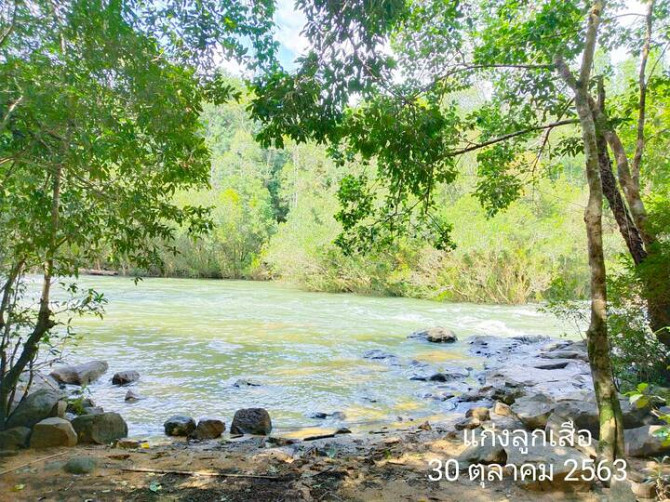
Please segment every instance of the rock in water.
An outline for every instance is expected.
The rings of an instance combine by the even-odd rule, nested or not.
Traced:
[[[164,425],[165,434],[169,436],[187,436],[195,430],[196,426],[195,420],[191,417],[183,415],[174,415],[167,420]]]
[[[332,413],[319,412],[313,413],[309,415],[309,418],[316,419],[325,419],[344,420],[347,418],[344,412],[336,411]]]
[[[190,435],[191,438],[199,440],[215,439],[221,436],[225,430],[225,423],[217,419],[208,419],[200,419],[194,431]]]
[[[66,366],[55,369],[50,375],[60,383],[64,384],[79,385],[86,385],[96,380],[108,370],[108,364],[104,361],[91,361],[89,362],[75,366]]]
[[[59,402],[62,398],[62,393],[48,389],[41,389],[28,395],[16,408],[7,421],[6,428],[11,428],[21,426],[31,428],[36,424],[46,418],[58,416],[62,410],[64,413],[64,406],[59,405]]]
[[[449,329],[444,327],[435,327],[424,330],[416,331],[409,336],[409,338],[421,338],[433,343],[453,343],[457,341],[457,337],[455,333]]]
[[[144,398],[136,393],[131,390],[128,390],[125,396],[125,401],[130,402],[135,402]]]
[[[238,379],[233,383],[233,387],[237,388],[250,387],[257,387],[261,386],[261,384],[244,379]]]
[[[272,429],[272,425],[269,413],[264,408],[250,408],[236,411],[233,420],[230,431],[233,434],[242,434],[269,435]]]
[[[69,460],[63,467],[66,472],[79,475],[92,473],[95,469],[96,465],[96,461],[94,458],[82,456],[83,457],[74,457]]]
[[[31,431],[29,428],[20,426],[0,431],[0,450],[16,450],[22,448],[27,448]]]
[[[397,356],[383,351],[379,349],[372,349],[365,352],[362,357],[365,359],[378,360],[393,360],[397,359]]]
[[[119,439],[127,437],[128,432],[128,428],[126,423],[118,413],[109,412],[79,416],[71,422],[77,434],[80,443],[91,444],[109,444]]]
[[[123,372],[118,372],[113,375],[112,380],[113,385],[126,385],[137,381],[141,377],[137,371],[121,371]]]
[[[42,420],[34,426],[30,439],[30,448],[42,448],[66,446],[70,447],[77,445],[77,435],[71,423],[63,418],[53,417]]]

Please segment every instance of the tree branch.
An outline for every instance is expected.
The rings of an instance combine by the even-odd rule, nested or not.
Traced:
[[[0,47],[2,47],[12,32],[16,23],[16,20],[18,8],[16,1],[13,4],[13,10],[9,25],[5,31],[0,38]]]
[[[490,140],[467,147],[462,149],[449,152],[449,157],[465,154],[500,142],[506,141],[515,137],[538,131],[550,129],[557,127],[579,123],[578,119],[568,119],[533,127],[525,129],[494,138]]]
[[[632,178],[634,183],[639,187],[639,181],[640,169],[645,141],[644,136],[644,128],[646,116],[646,97],[647,93],[646,68],[650,51],[652,31],[653,16],[654,0],[650,0],[648,4],[645,20],[646,27],[645,38],[641,58],[639,73],[639,98],[636,147],[632,163]]]

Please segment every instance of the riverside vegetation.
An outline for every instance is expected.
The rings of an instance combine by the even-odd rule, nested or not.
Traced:
[[[626,456],[627,408],[619,399],[627,391],[640,409],[663,406],[670,357],[670,168],[667,157],[670,76],[667,63],[669,1],[647,0],[630,16],[623,2],[538,0],[532,3],[504,0],[461,2],[384,0],[379,2],[297,2],[305,18],[306,52],[289,68],[282,67],[274,37],[274,2],[155,2],[140,0],[10,1],[0,5],[0,224],[5,237],[0,245],[0,425],[42,445],[71,444],[106,429],[115,440],[125,435],[122,417],[106,412],[65,420],[61,396],[36,394],[44,372],[72,340],[78,315],[103,315],[105,294],[76,284],[81,269],[119,270],[126,274],[289,280],[316,291],[355,292],[455,301],[502,303],[546,302],[546,308],[584,326],[589,372],[571,360],[529,367],[530,374],[573,368],[591,384],[599,449],[593,454],[609,465]],[[234,60],[254,77],[236,81],[220,67]],[[18,410],[36,405],[41,419],[17,422]],[[656,428],[669,414],[657,410],[649,419]],[[542,414],[557,413],[554,401],[541,403]],[[549,351],[545,346],[531,355],[542,359]]]

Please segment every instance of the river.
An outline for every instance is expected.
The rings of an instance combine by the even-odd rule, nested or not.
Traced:
[[[433,419],[449,413],[449,403],[424,397],[436,391],[436,383],[408,380],[417,370],[409,361],[428,363],[431,371],[482,364],[467,354],[467,337],[480,334],[504,336],[527,335],[559,336],[565,331],[558,321],[533,306],[501,306],[439,303],[412,299],[304,292],[277,283],[211,280],[145,279],[136,285],[131,279],[116,277],[83,277],[80,284],[103,291],[109,302],[104,319],[87,318],[75,319],[75,326],[81,337],[69,360],[76,362],[94,359],[108,360],[110,371],[89,389],[97,404],[122,414],[129,424],[131,436],[159,437],[164,420],[175,413],[222,418],[229,425],[236,408],[263,407],[269,410],[276,430],[285,433],[307,427],[340,426],[362,429],[396,421]],[[438,325],[452,328],[460,338],[456,344],[441,345],[406,338],[412,331]],[[138,370],[142,378],[130,388],[145,398],[135,403],[123,401],[128,389],[111,386],[110,378],[115,371]],[[374,348],[397,355],[402,364],[364,359],[361,355]],[[345,421],[309,419],[314,412],[345,412]],[[260,386],[233,386],[238,379],[250,380]]]

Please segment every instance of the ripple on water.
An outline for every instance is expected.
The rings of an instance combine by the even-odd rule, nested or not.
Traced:
[[[421,372],[437,371],[453,362],[460,366],[476,365],[468,353],[467,337],[476,334],[495,334],[505,336],[541,333],[556,336],[562,333],[561,326],[546,314],[537,314],[535,307],[497,307],[460,304],[442,304],[418,300],[300,292],[274,284],[225,281],[150,279],[135,285],[127,278],[85,277],[82,285],[102,291],[110,301],[105,320],[82,319],[77,328],[86,335],[75,350],[77,361],[104,358],[110,363],[109,376],[118,371],[136,369],[142,375],[132,389],[146,398],[131,404],[123,402],[127,388],[114,387],[106,377],[90,387],[94,400],[106,409],[124,414],[133,435],[162,435],[162,423],[171,413],[184,412],[196,417],[211,416],[230,422],[236,408],[266,406],[278,431],[314,424],[308,413],[345,411],[349,425],[395,421],[398,416],[418,418],[449,414],[450,404],[420,396],[441,391],[431,382],[410,381],[413,358],[428,365]],[[461,339],[455,344],[437,345],[406,338],[411,332],[435,325],[451,326]],[[362,355],[373,348],[397,355],[397,363],[363,359]],[[261,383],[261,387],[232,387],[239,378]]]

